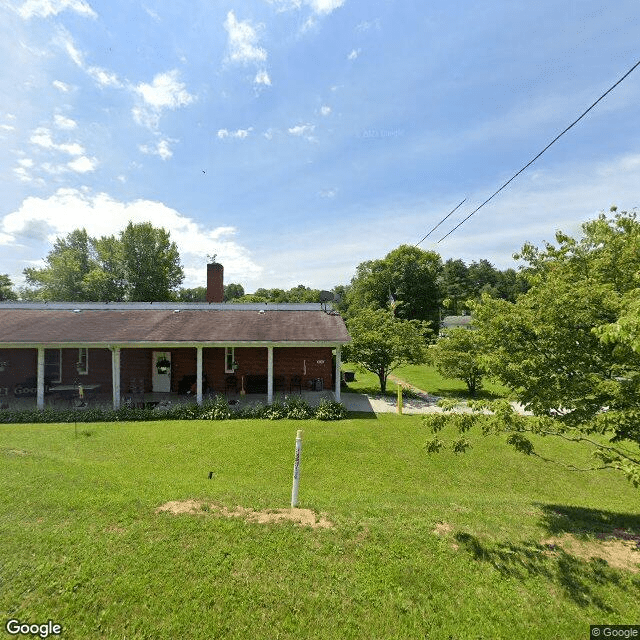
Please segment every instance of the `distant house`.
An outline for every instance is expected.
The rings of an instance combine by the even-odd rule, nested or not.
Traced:
[[[443,329],[461,328],[472,329],[472,315],[463,315],[461,316],[447,316],[442,319],[439,326]]]
[[[35,395],[39,409],[44,407],[45,395],[79,387],[111,394],[114,409],[120,406],[122,396],[134,385],[147,392],[178,392],[193,388],[197,401],[201,404],[205,392],[245,391],[249,393],[265,393],[270,403],[276,391],[334,388],[336,399],[340,399],[341,346],[351,341],[341,315],[320,304],[226,304],[222,302],[223,282],[223,265],[207,265],[207,303],[0,303],[0,395]]]

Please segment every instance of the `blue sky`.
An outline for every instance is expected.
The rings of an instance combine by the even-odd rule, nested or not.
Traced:
[[[0,0],[0,186],[0,270],[22,285],[22,268],[40,264],[55,238],[83,226],[94,236],[116,233],[131,219],[166,227],[179,246],[189,286],[204,286],[206,255],[215,253],[225,267],[225,281],[242,283],[246,290],[303,284],[324,289],[350,281],[358,262],[381,257],[402,243],[415,243],[464,197],[467,202],[421,246],[468,262],[486,257],[501,269],[514,265],[511,256],[526,241],[552,240],[557,227],[576,234],[581,223],[614,205],[626,210],[640,205],[640,68],[504,191],[441,244],[434,243],[543,148],[640,58],[640,8],[636,0],[606,2],[599,0],[429,3],[413,0],[270,0],[169,2],[157,0]]]

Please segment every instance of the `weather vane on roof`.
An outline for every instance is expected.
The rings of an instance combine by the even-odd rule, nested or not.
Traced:
[[[213,253],[215,254],[207,254],[207,260],[208,258],[209,263],[213,264],[217,262],[216,261],[217,254]]]

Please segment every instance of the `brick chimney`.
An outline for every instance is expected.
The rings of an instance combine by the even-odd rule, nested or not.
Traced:
[[[223,277],[223,265],[218,263],[207,264],[207,279],[206,300],[210,303],[222,303],[224,298]]]

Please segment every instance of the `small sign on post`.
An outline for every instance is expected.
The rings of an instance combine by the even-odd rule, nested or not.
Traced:
[[[302,447],[302,430],[298,430],[296,438],[295,455],[293,475],[293,481],[291,503],[292,508],[296,507],[298,503],[298,494],[300,474],[301,451]]]

